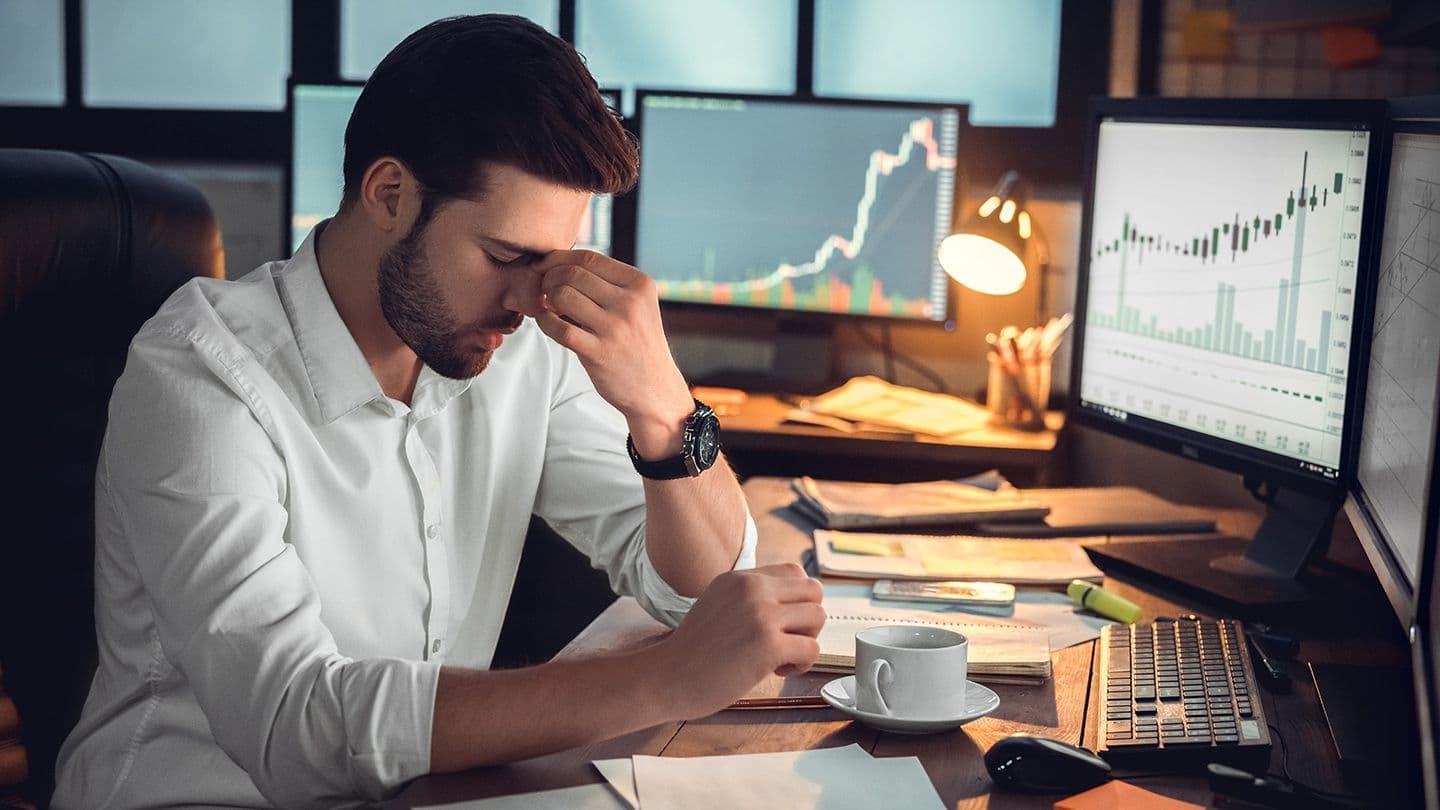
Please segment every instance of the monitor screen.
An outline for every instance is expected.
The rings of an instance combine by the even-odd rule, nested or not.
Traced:
[[[1275,472],[1291,478],[1331,483],[1341,479],[1354,316],[1372,132],[1366,120],[1319,123],[1242,120],[1174,120],[1116,115],[1099,120],[1088,231],[1083,250],[1083,341],[1076,378],[1081,410],[1134,436],[1174,440],[1179,452],[1250,473]]]
[[[1384,221],[1377,261],[1377,279],[1356,478],[1347,510],[1402,621],[1411,621],[1411,603],[1421,562],[1429,478],[1434,456],[1437,377],[1440,366],[1440,124],[1401,126],[1392,134]]]
[[[1092,102],[1090,182],[1082,232],[1072,384],[1074,422],[1240,474],[1243,485],[1264,505],[1264,517],[1253,535],[1097,546],[1090,553],[1107,573],[1131,574],[1245,618],[1306,605],[1335,586],[1333,573],[1310,565],[1325,549],[1355,463],[1373,269],[1371,262],[1384,148],[1373,139],[1383,117],[1383,101],[1124,99]]]
[[[290,95],[291,146],[289,206],[290,248],[293,254],[316,224],[337,212],[343,193],[344,132],[364,84],[295,84]],[[575,247],[609,254],[611,247],[611,212],[614,198],[610,195],[592,195],[580,227]],[[612,93],[604,93],[605,103],[614,109],[619,99]]]
[[[936,257],[937,245],[950,232],[961,108],[935,105],[848,102],[641,92],[638,108],[642,153],[636,217],[636,264],[657,281],[663,300],[820,313],[936,321],[946,319],[947,283]]]

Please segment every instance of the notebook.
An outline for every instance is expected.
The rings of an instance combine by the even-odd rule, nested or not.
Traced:
[[[833,531],[820,529],[813,533],[814,554],[819,570],[824,575],[872,578],[998,581],[1015,584],[1064,585],[1077,578],[1099,582],[1104,576],[1083,551],[1082,541],[1103,542],[1103,537],[1060,539],[1007,538],[970,535],[948,535],[940,536]]]
[[[871,627],[892,624],[916,624],[945,628],[964,634],[969,640],[968,679],[996,683],[1037,683],[1051,676],[1051,662],[1047,628],[1017,620],[950,611],[892,607],[876,603],[869,597],[869,584],[847,583],[826,583],[823,604],[828,618],[817,639],[820,645],[820,654],[812,671],[845,673],[853,672],[855,661],[855,634]]]
[[[842,529],[973,524],[982,521],[1033,522],[1037,525],[1050,511],[1046,505],[1013,489],[992,490],[953,481],[943,480],[896,484],[885,484],[819,480],[803,476],[792,480],[791,485],[797,496],[794,506],[824,528]]]

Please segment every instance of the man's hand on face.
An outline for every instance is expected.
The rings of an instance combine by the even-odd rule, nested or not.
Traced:
[[[663,457],[678,450],[678,428],[694,407],[689,390],[671,355],[660,316],[657,289],[652,279],[632,266],[590,250],[553,251],[530,267],[541,276],[539,306],[523,313],[532,316],[546,335],[575,353],[588,372],[599,394],[626,416],[638,451],[647,458]],[[673,437],[675,441],[646,441],[652,437]]]
[[[658,646],[679,712],[688,719],[704,716],[728,707],[771,673],[784,676],[807,671],[819,655],[818,635],[827,617],[820,603],[823,592],[820,581],[807,577],[797,564],[783,564],[725,573],[713,580],[672,635]]]

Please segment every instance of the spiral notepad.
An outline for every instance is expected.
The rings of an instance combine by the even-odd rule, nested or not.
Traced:
[[[868,586],[848,583],[826,584],[823,604],[828,618],[818,637],[821,651],[813,670],[828,672],[853,672],[855,657],[855,633],[871,627],[900,623],[940,627],[964,634],[969,640],[969,678],[978,681],[1014,681],[1029,682],[1046,679],[1052,673],[1047,629],[1024,622],[975,614],[877,605],[870,599]]]

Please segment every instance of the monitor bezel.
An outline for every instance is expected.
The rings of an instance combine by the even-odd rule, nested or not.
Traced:
[[[292,223],[294,212],[294,193],[296,149],[295,126],[295,102],[297,89],[304,87],[339,88],[364,88],[366,80],[348,80],[318,81],[297,79],[293,74],[287,79],[284,112],[286,133],[283,166],[281,228],[286,256],[290,255],[291,246],[293,242]],[[620,118],[622,125],[628,128],[629,122],[620,113],[621,90],[615,88],[599,87],[600,95],[613,97],[617,103],[611,108]],[[614,195],[612,202],[612,218],[611,251],[614,252],[617,227],[613,218],[613,205],[623,195]],[[343,133],[342,140],[338,147],[344,152]]]
[[[630,232],[629,253],[622,259],[638,267],[638,247],[641,236],[640,199],[645,186],[644,163],[645,102],[650,97],[667,96],[762,102],[796,106],[802,105],[833,108],[954,110],[957,115],[956,168],[952,178],[951,225],[963,201],[963,180],[965,176],[964,146],[971,128],[968,122],[968,105],[918,101],[827,98],[804,96],[665,89],[654,87],[637,88],[631,131],[640,139],[641,157],[640,181],[628,195],[634,218]],[[813,326],[845,322],[903,324],[936,327],[945,331],[953,330],[956,299],[952,281],[946,275],[944,311],[939,319],[919,318],[868,313],[837,312],[661,299],[662,308],[679,312],[722,312],[767,315],[793,323]]]
[[[1075,309],[1077,313],[1071,367],[1069,416],[1075,423],[1218,468],[1266,481],[1273,485],[1324,496],[1336,495],[1348,486],[1353,475],[1358,409],[1351,405],[1363,387],[1363,365],[1367,357],[1370,302],[1373,296],[1374,273],[1365,265],[1374,241],[1375,214],[1382,150],[1376,146],[1383,129],[1385,102],[1376,100],[1204,99],[1102,99],[1093,99],[1089,110]],[[1367,181],[1363,205],[1352,334],[1366,335],[1366,340],[1350,340],[1345,416],[1343,420],[1341,454],[1334,478],[1304,470],[1290,457],[1156,421],[1118,420],[1083,404],[1080,395],[1084,358],[1093,205],[1088,204],[1095,192],[1100,123],[1108,119],[1143,122],[1270,127],[1325,128],[1337,125],[1362,126],[1372,133],[1367,159]]]
[[[1431,810],[1440,810],[1440,659],[1440,580],[1440,518],[1440,476],[1436,473],[1440,464],[1440,453],[1432,454],[1420,571],[1410,620],[1406,627],[1410,643],[1421,751],[1421,760],[1425,806]],[[1420,124],[1440,121],[1440,95],[1391,99],[1390,110],[1394,129]],[[1440,408],[1436,409],[1434,431],[1440,435]],[[1440,376],[1437,376],[1437,401],[1440,401]]]
[[[1363,388],[1358,401],[1357,425],[1354,431],[1356,468],[1344,506],[1353,528],[1401,625],[1408,628],[1415,622],[1420,585],[1424,580],[1426,536],[1422,536],[1421,568],[1416,571],[1415,581],[1411,582],[1393,548],[1385,539],[1358,473],[1358,455],[1363,436],[1365,397]],[[1373,334],[1373,307],[1378,298],[1379,264],[1383,247],[1385,218],[1395,135],[1403,134],[1425,134],[1440,137],[1440,97],[1435,97],[1428,117],[1418,117],[1393,118],[1387,124],[1381,138],[1384,154],[1384,170],[1379,179],[1376,222],[1373,226],[1373,251],[1368,260],[1375,277],[1372,284],[1371,317],[1367,319],[1367,329]],[[1440,461],[1440,453],[1432,453],[1425,491],[1433,493],[1435,484],[1435,464]],[[1405,106],[1392,105],[1392,117],[1399,109],[1412,109],[1409,103],[1421,100],[1405,100]],[[1436,390],[1436,417],[1440,420],[1440,389]],[[1368,351],[1364,382],[1368,385]],[[1432,424],[1432,439],[1440,437]]]
[[[284,113],[286,130],[286,143],[284,161],[283,181],[282,230],[284,246],[286,256],[290,256],[294,239],[292,222],[295,211],[294,198],[294,188],[296,169],[296,139],[295,135],[296,95],[298,88],[305,87],[341,88],[347,87],[363,88],[365,81],[353,80],[315,81],[298,80],[292,75],[287,81]],[[338,147],[343,151],[343,133],[342,140]]]

